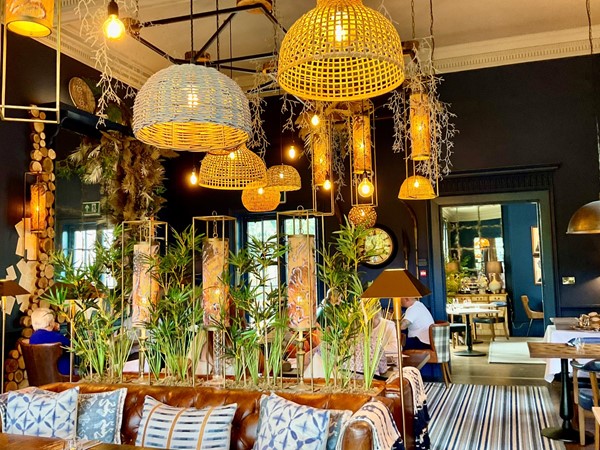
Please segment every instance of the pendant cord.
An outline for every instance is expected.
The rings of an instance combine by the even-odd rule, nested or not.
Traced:
[[[433,32],[434,24],[433,2],[433,0],[429,0],[430,16],[430,27],[431,45],[431,58],[432,72],[434,72],[433,68],[434,66],[434,62],[433,64],[434,58],[435,44],[435,40]]]
[[[219,28],[220,22],[219,17],[220,19],[219,6],[219,1],[215,0],[215,6],[216,16],[215,14],[216,22],[216,26],[217,34],[216,38],[217,48],[217,61],[220,61],[220,38]],[[220,62],[217,66],[217,70],[220,70]]]
[[[193,64],[194,58],[194,30],[193,9],[193,0],[190,0],[190,64]]]
[[[411,17],[412,35],[412,39],[415,40],[416,36],[415,17],[415,9],[414,0],[411,0]]]
[[[590,82],[592,83],[593,107],[596,131],[596,147],[598,155],[598,163],[599,183],[600,185],[600,132],[598,120],[597,107],[598,88],[594,76],[595,72],[594,55],[594,48],[592,26],[591,4],[590,0],[586,0],[586,10],[588,25],[588,38],[590,50]]]

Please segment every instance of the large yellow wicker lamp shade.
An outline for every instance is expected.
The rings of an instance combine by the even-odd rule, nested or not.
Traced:
[[[399,193],[398,198],[404,200],[426,200],[436,198],[437,196],[429,179],[419,175],[413,175],[404,180],[401,186]]]
[[[279,53],[278,66],[278,82],[285,91],[304,99],[328,101],[349,101],[371,98],[388,92],[399,86],[405,78],[401,40],[393,24],[380,13],[363,5],[361,0],[317,0],[317,6],[305,14],[295,22],[284,37]]]
[[[8,29],[13,32],[22,35],[32,37],[44,37],[50,35],[53,27],[54,7],[54,0],[7,0],[5,11],[5,23]]]
[[[410,96],[410,111],[409,115],[410,123],[411,149],[411,159],[416,161],[423,160],[428,160],[431,156],[431,141],[430,118],[430,107],[428,95],[424,93],[412,93]]]
[[[210,188],[224,190],[241,190],[247,187],[251,183],[258,183],[265,187],[267,182],[266,177],[266,167],[263,160],[244,145],[236,150],[224,155],[207,154],[202,161],[198,176],[198,185]]]
[[[242,191],[242,203],[247,210],[251,212],[266,212],[275,210],[280,202],[280,191],[273,189],[266,189],[262,186],[258,186],[257,183],[253,183]]]
[[[273,166],[267,169],[267,189],[277,190],[281,192],[294,191],[301,189],[301,179],[297,170],[291,166],[282,164],[280,165]]]
[[[251,126],[249,103],[241,88],[230,78],[215,69],[203,66],[190,64],[181,64],[163,69],[151,76],[137,94],[134,105],[133,130],[137,139],[145,143],[161,148],[171,148],[177,150],[202,151],[234,149],[247,141]]]

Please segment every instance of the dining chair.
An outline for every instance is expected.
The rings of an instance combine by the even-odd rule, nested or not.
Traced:
[[[446,321],[437,321],[433,324],[429,326],[429,332],[431,349],[411,349],[403,350],[403,353],[409,354],[424,353],[429,353],[429,358],[427,364],[440,364],[445,384],[447,388],[451,382],[451,373],[449,364],[450,360],[450,324]]]
[[[490,326],[491,334],[491,340],[494,341],[496,336],[495,328],[496,324],[502,324],[502,328],[504,332],[504,335],[508,341],[509,339],[509,334],[507,324],[507,302],[493,302],[488,305],[488,307],[493,307],[499,310],[499,313],[484,314],[473,317],[472,321],[475,326],[478,324]]]
[[[577,406],[578,413],[580,445],[584,446],[586,434],[585,431],[585,415],[586,411],[592,413],[592,407],[599,407],[599,393],[597,376],[600,372],[600,360],[593,360],[583,364],[576,360],[572,360],[571,364],[573,368],[573,387],[574,401]],[[579,386],[578,374],[581,371],[589,372],[591,388],[587,388]],[[594,438],[595,442],[595,450],[600,450],[600,437],[599,439],[600,427],[598,421],[594,420],[595,428]]]
[[[527,295],[522,295],[521,300],[527,316],[529,319],[529,325],[527,333],[528,337],[530,333],[531,326],[534,320],[544,319],[544,315],[543,311],[535,311],[530,308],[529,304],[529,300]]]
[[[56,382],[69,382],[69,376],[60,374],[57,365],[59,359],[63,351],[60,343],[44,344],[32,344],[21,342],[20,345],[22,350],[29,386],[40,386]]]

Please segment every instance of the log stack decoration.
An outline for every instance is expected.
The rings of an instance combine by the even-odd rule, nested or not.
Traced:
[[[31,122],[31,137],[32,147],[30,154],[31,160],[29,164],[29,170],[44,187],[44,223],[40,224],[35,233],[36,244],[35,261],[36,270],[27,274],[22,272],[19,284],[32,287],[28,306],[20,320],[20,324],[23,328],[20,338],[15,349],[11,350],[7,356],[5,363],[5,392],[20,389],[28,386],[27,377],[20,344],[23,340],[28,343],[33,331],[31,324],[31,316],[34,310],[41,307],[49,307],[48,302],[40,299],[46,290],[54,284],[54,269],[50,262],[50,254],[54,247],[55,200],[56,180],[54,171],[55,151],[47,147],[45,125],[41,122]],[[33,106],[29,112],[32,118],[45,119],[45,114]],[[64,322],[66,317],[59,315],[58,322]],[[24,258],[31,259],[31,253],[25,253]]]

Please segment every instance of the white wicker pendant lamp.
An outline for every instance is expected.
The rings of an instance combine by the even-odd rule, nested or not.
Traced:
[[[176,65],[163,69],[151,76],[137,94],[134,105],[133,122],[133,131],[138,140],[157,147],[191,151],[214,151],[235,149],[247,141],[251,128],[251,118],[248,100],[241,89],[233,80],[216,69],[191,63]],[[193,2],[190,1],[191,54],[193,59]]]

